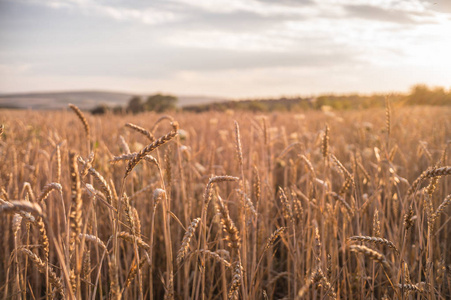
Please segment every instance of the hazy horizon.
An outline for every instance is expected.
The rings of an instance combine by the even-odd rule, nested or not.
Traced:
[[[162,93],[230,98],[264,98],[297,95],[305,96],[329,93],[355,93],[406,92],[412,85],[420,83],[450,89],[451,63],[449,56],[451,49],[451,1],[401,0],[366,0],[357,2],[349,0],[286,0],[275,2],[264,0],[195,1],[179,0],[160,1],[84,0],[0,0],[0,94],[37,92],[96,91],[141,94]]]

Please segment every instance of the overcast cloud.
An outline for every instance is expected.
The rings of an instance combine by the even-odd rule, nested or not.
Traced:
[[[334,1],[330,0],[286,0],[280,1],[258,0],[159,0],[155,1],[135,0],[0,0],[0,93],[14,92],[93,89],[147,93],[159,91],[187,95],[191,94],[230,97],[251,97],[301,94],[306,95],[328,92],[352,92],[405,91],[416,82],[451,87],[451,1],[399,0]]]

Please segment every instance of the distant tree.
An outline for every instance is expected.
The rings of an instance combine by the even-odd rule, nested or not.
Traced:
[[[156,94],[148,97],[144,105],[145,109],[145,110],[159,112],[163,112],[167,110],[172,110],[176,109],[176,105],[178,101],[178,98],[174,96],[168,95]]]
[[[427,86],[423,84],[419,84],[417,85],[416,85],[411,88],[411,92],[409,96],[409,104],[415,104],[413,105],[424,104],[428,104],[428,103],[431,99],[431,92]]]
[[[126,112],[126,108],[122,107],[124,106],[118,105],[114,107],[113,108],[112,110],[114,114],[125,114]]]
[[[127,106],[126,111],[135,114],[139,113],[144,111],[144,104],[140,96],[135,96],[131,98]]]
[[[91,110],[91,114],[96,115],[102,115],[106,113],[106,112],[110,110],[110,108],[105,104],[100,104]]]
[[[250,101],[247,108],[252,111],[255,112],[263,112],[268,110],[268,107],[261,101]]]

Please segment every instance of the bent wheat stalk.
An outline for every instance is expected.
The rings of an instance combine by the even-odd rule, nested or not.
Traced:
[[[56,274],[52,268],[38,257],[37,255],[26,248],[20,248],[19,250],[27,255],[33,262],[37,267],[40,273],[44,274],[48,274],[49,278],[51,284],[54,285],[58,292],[61,296],[63,298],[65,298],[65,294],[63,285],[61,280]]]
[[[354,237],[350,237],[349,240],[356,241],[366,242],[370,242],[375,244],[384,245],[390,248],[396,252],[396,254],[399,254],[399,251],[393,243],[393,242],[390,241],[384,238],[367,236],[352,236]]]
[[[451,166],[447,166],[438,168],[437,167],[429,169],[423,172],[411,185],[407,193],[408,196],[411,196],[416,190],[423,180],[430,178],[436,177],[438,176],[451,175]]]

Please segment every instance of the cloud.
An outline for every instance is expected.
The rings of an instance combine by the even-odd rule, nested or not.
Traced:
[[[291,6],[298,6],[313,5],[315,2],[311,0],[281,0],[277,1],[269,0],[257,0],[257,1],[269,4],[273,4]]]
[[[132,55],[123,55],[119,53],[96,51],[90,51],[74,55],[51,53],[53,54],[41,54],[38,60],[38,64],[33,65],[32,69],[28,70],[27,74],[37,76],[41,75],[66,76],[108,76],[114,74],[114,76],[151,78],[168,78],[179,71],[202,72],[216,72],[230,70],[253,70],[261,68],[277,68],[281,67],[292,68],[311,68],[326,69],[344,65],[358,65],[362,63],[352,51],[325,51],[320,49],[313,51],[298,50],[284,53],[280,52],[240,51],[223,49],[167,48],[158,45],[158,49],[153,49],[151,53],[145,50],[137,51]]]
[[[247,89],[269,93],[297,91],[300,82],[307,83],[306,87],[316,91],[322,88],[330,91],[351,86],[361,89],[375,87],[375,81],[385,68],[392,70],[402,65],[405,76],[409,76],[408,65],[413,70],[420,67],[441,68],[445,78],[451,68],[445,68],[450,47],[448,36],[451,29],[450,14],[443,14],[448,2],[441,1],[435,6],[424,0],[286,0],[279,1],[261,0],[151,0],[0,0],[0,65],[0,82],[9,82],[10,90],[24,78],[24,90],[42,83],[48,88],[57,83],[66,86],[75,86],[63,81],[75,80],[81,89],[84,85],[95,88],[97,82],[105,87],[116,86],[122,80],[122,87],[152,86],[170,91],[216,91],[229,77],[232,85],[241,87],[229,94],[243,95]],[[390,79],[392,83],[402,82],[400,70]],[[14,75],[14,80],[7,76],[15,70],[23,70]],[[227,96],[228,90],[224,87],[220,93]],[[369,75],[376,68],[373,79]],[[314,87],[313,82],[322,82]]]
[[[175,12],[171,10],[171,6],[166,7],[158,1],[153,1],[149,4],[143,5],[143,3],[150,3],[145,1],[130,1],[130,3],[126,1],[120,1],[114,0],[110,1],[88,0],[52,0],[48,1],[32,0],[17,0],[23,3],[44,6],[57,10],[67,10],[84,14],[90,16],[97,15],[111,18],[117,21],[123,21],[138,22],[151,25],[169,23],[180,18],[180,16]]]
[[[451,14],[451,1],[447,0],[431,0],[427,1],[423,1],[423,2],[426,6],[432,10],[442,13],[444,13]]]
[[[374,6],[368,5],[346,5],[342,7],[345,9],[349,16],[360,18],[368,20],[375,20],[379,21],[406,24],[412,24],[417,22],[412,18],[412,15],[405,11],[386,9]]]

